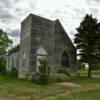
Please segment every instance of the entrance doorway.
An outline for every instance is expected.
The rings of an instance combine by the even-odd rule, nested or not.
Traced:
[[[66,68],[70,67],[69,62],[69,57],[66,51],[64,51],[61,56],[61,66],[65,68]]]
[[[46,59],[47,59],[47,53],[44,48],[40,46],[37,51],[37,61],[36,72],[39,73],[39,68],[40,64],[39,60]]]

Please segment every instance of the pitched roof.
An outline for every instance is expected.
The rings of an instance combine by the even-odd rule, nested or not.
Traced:
[[[66,37],[69,41],[73,48],[76,50],[76,49],[73,43],[72,42],[72,41],[66,32],[64,28],[59,20],[60,19],[57,19],[53,22],[55,23],[53,24],[58,23],[64,32],[64,33],[66,36]]]

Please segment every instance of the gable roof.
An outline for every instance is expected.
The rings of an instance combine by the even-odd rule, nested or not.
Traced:
[[[72,41],[66,32],[64,28],[59,20],[60,19],[56,19],[54,22],[54,25],[56,23],[61,27],[64,32],[64,33],[66,36],[66,37],[74,49],[76,50],[76,49],[73,43],[72,42]]]

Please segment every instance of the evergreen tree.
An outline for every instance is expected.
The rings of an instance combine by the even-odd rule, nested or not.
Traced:
[[[77,30],[77,34],[75,34],[75,37],[74,42],[76,45],[76,46],[80,53],[81,58],[86,62],[88,62],[89,66],[88,71],[88,77],[91,77],[91,73],[92,67],[93,57],[97,49],[98,46],[99,48],[100,33],[100,24],[97,20],[97,19],[92,17],[92,15],[88,15],[88,13],[84,18],[80,24],[80,26],[75,30]]]

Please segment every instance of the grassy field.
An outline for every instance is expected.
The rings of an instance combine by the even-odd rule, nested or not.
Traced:
[[[20,80],[12,78],[0,76],[0,100],[74,100],[72,99],[77,100],[100,100],[100,72],[93,72],[93,77],[92,79],[88,79],[86,76],[86,72],[81,71],[80,77],[76,77],[70,80],[72,81],[65,83],[55,83],[49,84],[44,86],[35,84],[31,82],[27,81]]]

